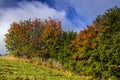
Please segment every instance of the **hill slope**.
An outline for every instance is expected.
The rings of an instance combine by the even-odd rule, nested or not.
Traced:
[[[62,71],[59,71],[57,70],[44,67],[41,67],[33,64],[22,62],[18,60],[13,60],[1,57],[0,58],[0,79],[3,80],[84,80],[84,78],[82,77],[69,75]]]

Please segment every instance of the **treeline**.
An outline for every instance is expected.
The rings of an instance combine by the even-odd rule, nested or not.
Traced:
[[[72,31],[65,32],[61,27],[61,22],[58,20],[51,19],[51,18],[43,20],[39,19],[31,20],[20,21],[19,23],[16,22],[12,23],[10,28],[5,36],[6,36],[5,40],[8,51],[15,56],[20,57],[32,58],[35,57],[41,58],[44,60],[51,58],[57,60],[62,64],[65,69],[68,69],[81,75],[89,76],[93,76],[93,78],[101,79],[105,79],[116,80],[120,79],[120,8],[116,7],[113,7],[105,12],[103,15],[100,15],[94,20],[92,25],[88,25],[85,29],[80,31],[79,33]]]

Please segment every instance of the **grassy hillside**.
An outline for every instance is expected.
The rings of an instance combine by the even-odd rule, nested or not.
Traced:
[[[85,80],[85,78],[83,77],[78,76],[71,74],[73,75],[69,75],[72,73],[67,72],[59,71],[55,69],[48,68],[39,66],[33,64],[27,63],[23,61],[17,59],[4,57],[0,57],[0,79],[3,80]]]

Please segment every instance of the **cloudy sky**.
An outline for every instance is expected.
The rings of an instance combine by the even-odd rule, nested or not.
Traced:
[[[119,7],[120,7],[120,0],[0,0],[0,53],[6,53],[5,44],[3,40],[4,39],[4,35],[6,34],[8,29],[10,28],[10,24],[13,22],[18,22],[20,20],[25,20],[31,18],[31,19],[38,18],[46,18],[50,17],[55,19],[59,19],[62,23],[62,28],[65,30],[72,30],[77,31],[77,32],[86,27],[86,25],[92,24],[92,22],[96,17],[98,15],[103,14],[106,10],[115,6],[115,5]]]

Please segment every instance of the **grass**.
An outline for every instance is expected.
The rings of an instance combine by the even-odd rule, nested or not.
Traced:
[[[83,77],[82,77],[72,74],[71,73],[67,71],[67,72],[56,70],[58,69],[53,69],[41,66],[35,65],[36,64],[26,63],[25,61],[10,57],[0,57],[0,80],[87,80]]]

